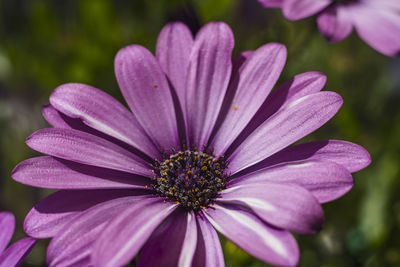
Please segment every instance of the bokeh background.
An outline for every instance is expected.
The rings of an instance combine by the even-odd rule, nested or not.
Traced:
[[[354,175],[355,188],[339,200],[323,205],[326,212],[326,222],[323,229],[319,234],[311,236],[297,236],[301,250],[300,266],[400,266],[400,74],[400,60],[386,57],[379,54],[360,40],[355,34],[339,44],[329,44],[318,32],[314,18],[292,23],[284,19],[279,10],[263,9],[256,0],[161,0],[151,1],[141,0],[127,1],[95,0],[68,1],[60,0],[0,0],[0,210],[11,210],[17,217],[17,231],[13,240],[23,237],[23,219],[33,205],[52,191],[19,185],[9,177],[13,167],[22,160],[37,155],[24,144],[25,138],[34,131],[48,126],[41,115],[41,107],[48,102],[49,95],[57,85],[69,82],[87,83],[103,90],[123,101],[113,73],[113,59],[118,50],[123,46],[134,43],[143,45],[154,51],[157,36],[164,24],[170,21],[179,20],[188,24],[194,33],[207,22],[218,20],[227,22],[232,28],[235,35],[235,55],[241,51],[255,49],[268,42],[282,42],[288,47],[288,60],[279,83],[297,74],[311,70],[323,72],[329,77],[326,89],[338,92],[344,99],[344,104],[339,113],[327,124],[308,137],[306,141],[320,139],[344,139],[363,145],[371,154],[373,162],[368,168]],[[228,241],[223,240],[223,247],[227,266],[269,266],[250,256]],[[45,266],[45,249],[48,242],[44,240],[39,242],[27,260],[26,266]]]

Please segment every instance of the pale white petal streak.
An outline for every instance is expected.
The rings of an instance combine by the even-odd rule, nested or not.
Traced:
[[[127,264],[131,261],[151,235],[164,219],[174,211],[177,205],[166,201],[161,198],[152,199],[140,201],[138,204],[128,208],[110,222],[96,241],[93,248],[92,259],[94,266],[119,266]]]
[[[299,257],[299,251],[295,239],[291,236],[289,232],[271,227],[265,223],[252,213],[238,206],[226,206],[215,204],[207,210],[204,214],[213,226],[222,234],[252,255],[266,262],[277,265],[294,266],[297,264]]]
[[[193,258],[197,243],[197,228],[195,216],[193,212],[189,212],[187,216],[187,225],[184,242],[183,243],[181,253],[179,259],[178,266],[181,267],[190,267],[192,263]]]
[[[80,118],[84,123],[93,128],[108,135],[116,138],[144,152],[153,158],[158,158],[160,154],[152,142],[151,142],[133,114],[127,110],[124,106],[111,96],[100,90],[87,85],[75,83],[68,83],[60,86],[54,90],[50,97],[50,101],[51,105],[61,112],[73,118]]]
[[[197,242],[197,228],[195,216],[193,212],[188,212],[183,209],[178,209],[169,216],[151,235],[142,248],[138,259],[137,266],[140,267],[157,267],[161,266],[170,267],[191,267],[196,248]]]
[[[199,228],[198,229],[198,239],[196,253],[193,262],[192,267],[224,267],[225,265],[222,248],[217,233],[213,227],[209,222],[204,216],[198,216],[196,217]]]

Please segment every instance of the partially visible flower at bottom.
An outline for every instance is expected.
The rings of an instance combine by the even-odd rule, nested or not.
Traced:
[[[337,112],[342,103],[341,96],[332,92],[320,92],[327,78],[322,74],[315,72],[300,74],[272,91],[286,62],[286,48],[278,43],[267,44],[254,51],[245,52],[232,61],[233,34],[225,23],[210,23],[201,29],[194,40],[188,28],[180,23],[167,24],[159,36],[155,57],[143,47],[134,44],[119,51],[115,60],[115,73],[123,95],[131,111],[103,91],[81,84],[65,84],[57,88],[50,97],[50,104],[44,107],[43,115],[54,128],[38,130],[26,140],[29,147],[49,155],[29,159],[19,164],[11,174],[15,180],[28,185],[61,190],[44,199],[33,208],[25,219],[25,232],[34,238],[52,238],[47,251],[47,261],[50,266],[122,266],[133,260],[138,253],[137,266],[224,266],[224,258],[216,230],[256,258],[276,265],[295,266],[299,259],[299,249],[289,230],[301,234],[313,234],[321,229],[324,218],[321,204],[339,198],[353,187],[352,173],[366,167],[370,162],[369,152],[355,144],[338,140],[318,141],[294,146],[290,145],[322,126]]]
[[[0,267],[8,267],[19,266],[24,260],[26,258],[33,247],[36,241],[31,238],[25,238],[18,241],[6,249],[7,246],[11,239],[14,232],[15,226],[15,219],[12,213],[6,212],[0,212]]]

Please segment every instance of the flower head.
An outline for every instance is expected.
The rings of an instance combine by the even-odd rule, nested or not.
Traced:
[[[337,42],[342,40],[349,36],[354,28],[363,40],[380,53],[390,56],[397,56],[400,52],[400,1],[394,0],[324,0],[320,1],[310,0],[260,0],[258,1],[266,7],[281,8],[285,17],[290,20],[299,20],[317,14],[318,16],[317,21],[320,32],[329,40],[333,42]]]
[[[343,141],[319,141],[293,146],[289,146],[323,125],[337,112],[342,103],[341,97],[334,92],[320,92],[326,81],[325,75],[315,72],[300,74],[272,91],[285,64],[286,50],[283,45],[275,43],[266,44],[254,51],[245,52],[232,61],[233,34],[225,23],[211,23],[203,27],[194,39],[186,26],[180,23],[167,24],[159,36],[155,57],[144,47],[137,45],[128,46],[119,51],[115,60],[115,73],[123,95],[131,111],[104,92],[89,86],[80,84],[66,84],[57,88],[50,97],[50,104],[44,107],[43,114],[53,128],[39,130],[26,140],[31,148],[49,155],[26,160],[15,168],[12,175],[15,180],[33,186],[60,190],[37,204],[25,218],[25,232],[36,238],[52,238],[48,249],[47,260],[50,265],[68,265],[121,266],[128,263],[138,254],[138,266],[224,266],[224,259],[216,230],[258,259],[277,265],[296,265],[299,258],[298,246],[289,231],[304,234],[314,233],[321,229],[324,218],[321,203],[333,200],[348,192],[354,184],[350,173],[366,167],[370,162],[369,154],[361,146]]]
[[[0,212],[0,267],[8,267],[19,266],[27,256],[35,244],[35,240],[31,238],[25,238],[20,240],[12,245],[6,249],[6,247],[10,241],[15,229],[15,218],[11,213],[7,212]]]

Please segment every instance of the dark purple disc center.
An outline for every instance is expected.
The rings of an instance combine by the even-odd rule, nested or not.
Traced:
[[[222,159],[216,159],[212,156],[202,152],[187,150],[185,151],[176,153],[170,156],[162,162],[155,164],[155,174],[152,187],[156,191],[157,195],[168,198],[174,202],[178,203],[185,208],[196,211],[209,206],[217,196],[219,191],[225,188],[228,175],[226,173],[226,162]]]

